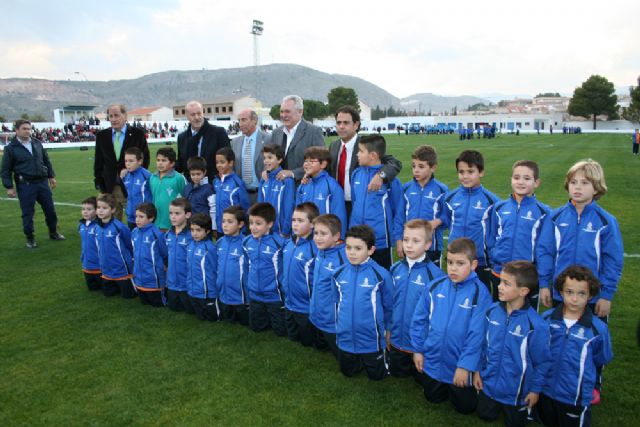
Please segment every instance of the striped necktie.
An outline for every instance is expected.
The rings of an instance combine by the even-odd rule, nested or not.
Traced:
[[[249,187],[253,182],[253,175],[254,175],[252,166],[253,160],[251,153],[251,138],[245,136],[242,157],[242,178],[245,184]]]

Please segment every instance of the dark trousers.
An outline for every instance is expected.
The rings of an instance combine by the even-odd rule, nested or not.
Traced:
[[[371,258],[375,261],[381,266],[386,269],[389,270],[393,262],[392,250],[389,246],[389,248],[380,249],[376,249],[372,255],[371,254]]]
[[[231,323],[240,323],[241,325],[248,326],[249,324],[249,306],[241,304],[239,305],[232,305],[222,304],[222,319]]]
[[[637,155],[639,151],[640,144],[637,144],[633,143],[632,149],[632,153],[635,155]]]
[[[441,251],[427,251],[426,253],[429,258],[436,266],[440,267],[441,265]]]
[[[346,377],[352,377],[358,374],[364,368],[370,380],[383,380],[388,374],[388,367],[384,350],[379,352],[371,353],[356,354],[344,351],[339,349],[338,359],[341,371]]]
[[[195,314],[191,301],[186,291],[180,291],[167,289],[167,304],[170,310],[175,311],[184,311],[190,314]]]
[[[47,178],[42,178],[44,179],[32,182],[24,182],[17,184],[16,190],[22,213],[22,222],[24,234],[28,237],[33,236],[34,232],[33,218],[35,211],[35,202],[39,203],[44,213],[47,226],[50,234],[56,232],[57,228],[57,215],[55,209],[51,190]]]
[[[285,309],[285,321],[288,338],[292,341],[300,342],[304,346],[309,346],[313,345],[316,333],[316,328],[309,320],[308,314],[300,313]]]
[[[285,324],[285,320],[284,307],[282,303],[267,303],[255,301],[250,301],[249,308],[249,326],[253,331],[258,332],[268,329],[271,327],[276,335],[281,336],[286,336],[287,332]]]
[[[85,272],[83,273],[84,275],[86,284],[89,291],[97,291],[102,289],[102,285],[103,279],[102,281],[101,273],[89,273]]]
[[[591,426],[591,410],[589,406],[575,406],[559,402],[548,397],[544,394],[540,394],[539,400],[535,408],[536,413],[541,422],[547,426],[572,427],[587,427]]]
[[[495,277],[492,273],[490,267],[478,266],[475,271],[479,278],[487,287],[491,295],[494,302],[498,300],[498,291],[497,287],[499,284],[500,279]]]
[[[155,307],[164,307],[166,304],[166,299],[165,294],[163,289],[159,291],[139,291],[138,294],[141,304],[145,305],[149,305]]]
[[[103,281],[102,290],[105,297],[110,297],[115,296],[120,294],[120,288],[117,283],[117,281],[109,280],[103,278]]]
[[[211,321],[218,321],[220,318],[220,310],[217,298],[206,298],[208,299],[190,297],[191,304],[196,315],[200,320]]]
[[[440,382],[432,378],[426,374],[422,372],[422,381],[425,398],[430,402],[435,403],[443,403],[449,399],[457,412],[464,414],[470,414],[476,410],[478,398],[476,391],[472,386],[460,388],[450,384]]]
[[[339,350],[337,346],[336,338],[336,334],[323,331],[316,328],[316,334],[315,347],[320,350],[328,350],[334,355],[337,361],[339,355]]]
[[[413,353],[405,352],[400,350],[392,346],[389,352],[389,360],[390,374],[395,377],[417,377],[418,373],[413,362]]]
[[[476,412],[481,419],[488,421],[493,421],[497,420],[501,412],[504,413],[504,418],[505,426],[510,427],[521,427],[526,425],[528,416],[528,409],[526,405],[520,407],[518,406],[505,405],[492,399],[481,391],[478,393],[478,400]]]

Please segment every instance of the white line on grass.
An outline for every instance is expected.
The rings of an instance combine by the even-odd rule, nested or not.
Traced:
[[[54,202],[55,205],[61,206],[65,206],[77,208],[81,208],[83,206],[80,204],[69,203],[63,202]],[[5,201],[18,201],[18,199],[16,198],[0,197],[0,200]]]

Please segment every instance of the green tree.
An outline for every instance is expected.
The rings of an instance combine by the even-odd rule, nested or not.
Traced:
[[[25,120],[29,120],[29,115],[27,113],[23,113],[20,117],[20,118]]]
[[[272,106],[269,113],[273,120],[278,120],[280,119],[280,108],[281,108],[280,104],[277,104]]]
[[[323,118],[328,115],[328,111],[327,107],[323,102],[315,100],[304,100],[304,105],[303,116],[305,120],[310,121],[316,118]]]
[[[34,122],[45,122],[47,121],[45,117],[43,115],[39,114],[34,114],[36,115],[31,116],[31,121]]]
[[[631,98],[631,102],[629,107],[624,109],[623,116],[626,120],[638,123],[640,122],[640,77],[638,80],[638,86],[633,87],[633,86],[629,88]]]
[[[380,105],[376,105],[376,106],[372,111],[371,116],[372,120],[377,120],[381,118],[385,117],[385,112],[378,106]]]
[[[568,110],[569,114],[576,116],[581,116],[587,118],[593,118],[593,129],[596,130],[596,117],[599,115],[606,115],[610,121],[618,117],[617,108],[617,99],[613,83],[608,81],[606,78],[598,75],[592,75],[579,87],[574,90],[573,96],[569,103]]]
[[[360,111],[358,97],[354,89],[350,88],[342,87],[337,87],[332,89],[327,95],[328,101],[328,114],[334,115],[337,110],[342,106],[349,105],[355,108],[359,113]]]
[[[5,116],[4,115],[0,115],[0,123],[4,123],[8,121],[7,120]]]
[[[541,97],[561,97],[561,96],[558,92],[554,93],[550,92],[545,92],[547,93],[540,93],[535,96],[536,98]]]

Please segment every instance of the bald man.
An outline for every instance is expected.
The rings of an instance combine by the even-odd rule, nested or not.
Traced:
[[[258,124],[258,116],[255,111],[249,109],[245,109],[238,114],[239,127],[242,134],[234,138],[231,145],[236,158],[235,167],[235,173],[242,178],[246,186],[249,196],[251,204],[256,203],[260,178],[264,167],[262,149],[264,145],[270,143],[271,139],[271,135],[266,133],[259,129]]]

